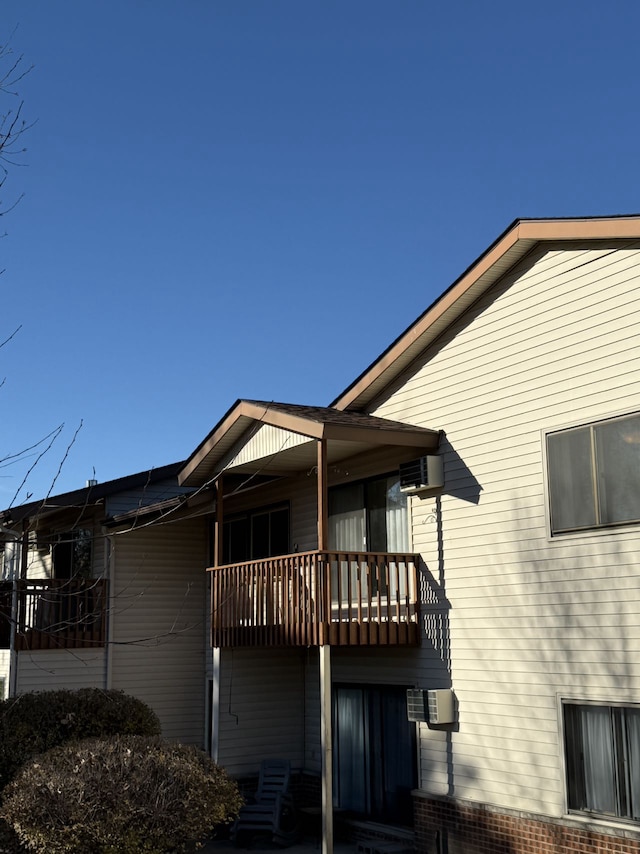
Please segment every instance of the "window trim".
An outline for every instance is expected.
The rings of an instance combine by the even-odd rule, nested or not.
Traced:
[[[559,434],[583,428],[592,428],[598,425],[634,417],[640,418],[640,410],[607,413],[600,416],[562,424],[549,428],[544,428],[540,433],[544,483],[544,497],[545,519],[548,541],[555,541],[579,537],[592,536],[596,537],[610,535],[613,531],[630,530],[637,529],[640,524],[640,519],[606,523],[597,523],[591,526],[554,531],[552,525],[552,501],[549,468],[549,437]]]
[[[223,527],[224,549],[226,550],[229,546],[227,540],[228,532],[227,525],[240,520],[246,519],[250,527],[253,518],[261,515],[274,513],[279,511],[286,510],[288,515],[287,524],[287,529],[288,551],[281,554],[291,554],[291,548],[292,529],[291,510],[291,500],[285,500],[234,512],[228,515],[225,514],[222,522]],[[246,561],[232,561],[230,565],[237,563],[241,563]],[[258,559],[260,558],[247,558],[247,562]],[[250,551],[252,547],[253,542],[250,538]],[[213,556],[213,545],[211,542],[212,558]],[[277,554],[271,557],[278,556]]]
[[[577,809],[570,806],[569,799],[569,770],[567,750],[567,729],[565,721],[565,709],[569,706],[591,706],[595,708],[616,709],[628,709],[640,711],[640,703],[627,699],[613,700],[609,698],[596,699],[572,696],[568,697],[557,694],[558,714],[559,748],[565,811],[566,815],[574,819],[591,822],[596,821],[610,825],[614,824],[623,826],[627,828],[631,827],[638,828],[640,824],[640,818],[634,818],[610,813]]]

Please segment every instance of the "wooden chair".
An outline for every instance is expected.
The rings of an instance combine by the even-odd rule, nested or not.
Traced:
[[[232,829],[232,838],[236,846],[244,839],[259,835],[269,836],[272,842],[284,846],[292,844],[298,836],[298,823],[294,805],[289,790],[291,772],[289,760],[269,759],[261,761],[258,786],[255,793],[241,809],[238,817]]]

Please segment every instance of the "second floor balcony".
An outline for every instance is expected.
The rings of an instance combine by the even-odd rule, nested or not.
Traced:
[[[106,637],[106,619],[107,583],[106,579],[75,578],[71,579],[31,579],[18,581],[18,615],[15,644],[17,650],[28,650],[90,648],[104,646]]]
[[[315,550],[211,568],[211,638],[214,647],[339,645],[344,646],[418,646],[420,638],[419,605],[417,576],[418,556],[410,554],[360,553]]]

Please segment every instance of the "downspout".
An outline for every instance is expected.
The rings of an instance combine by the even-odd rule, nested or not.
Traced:
[[[5,537],[13,539],[13,548],[11,554],[10,576],[12,583],[10,636],[9,681],[9,687],[8,696],[11,697],[15,696],[17,689],[17,657],[16,644],[18,609],[18,571],[19,561],[18,559],[19,551],[17,547],[21,537],[21,533],[0,525],[0,531]]]
[[[106,574],[108,581],[108,609],[106,625],[106,637],[105,686],[106,690],[110,690],[113,685],[113,632],[115,604],[115,574],[114,570],[115,562],[115,538],[112,536],[105,536],[105,560]]]

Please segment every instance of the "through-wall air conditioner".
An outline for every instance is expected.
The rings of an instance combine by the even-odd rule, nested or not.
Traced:
[[[400,480],[400,488],[403,493],[415,493],[428,490],[441,488],[444,484],[443,467],[443,458],[439,455],[427,455],[399,465]]]
[[[407,713],[409,722],[428,722],[428,709],[427,692],[423,689],[407,689]]]
[[[414,722],[424,722],[430,725],[438,725],[455,723],[455,708],[453,691],[449,689],[437,689],[433,690],[421,689],[407,689],[407,710],[408,720]]]

